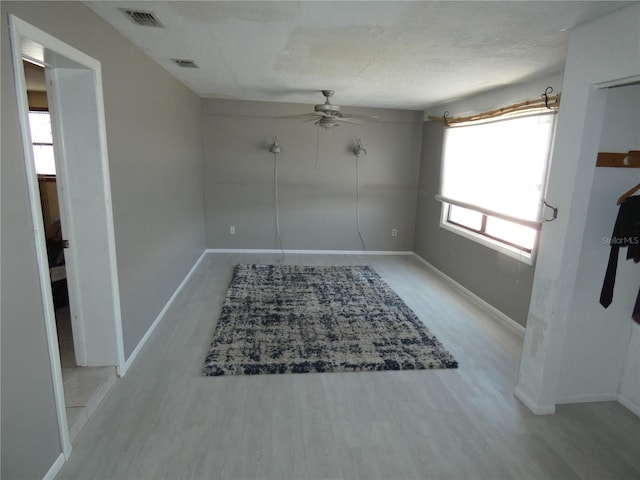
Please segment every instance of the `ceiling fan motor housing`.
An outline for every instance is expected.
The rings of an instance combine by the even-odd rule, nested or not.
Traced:
[[[331,104],[330,101],[330,97],[334,95],[335,91],[333,90],[321,90],[321,92],[326,99],[325,103],[321,104],[315,105],[314,110],[318,113],[330,117],[335,117],[340,116],[340,106]]]
[[[319,113],[323,114],[327,116],[336,116],[340,114],[340,106],[327,103],[323,104],[315,105],[314,110]]]

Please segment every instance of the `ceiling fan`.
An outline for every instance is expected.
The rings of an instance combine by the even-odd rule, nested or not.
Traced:
[[[379,117],[353,114],[348,114],[341,112],[341,106],[330,103],[330,97],[334,96],[335,90],[321,90],[322,95],[327,99],[323,104],[318,104],[314,106],[314,112],[305,114],[277,117],[280,118],[306,118],[307,123],[313,121],[315,125],[326,129],[338,126],[343,123],[355,124],[359,124],[365,121],[375,121]]]

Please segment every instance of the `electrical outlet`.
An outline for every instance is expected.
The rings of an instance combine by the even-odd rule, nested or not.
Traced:
[[[229,232],[231,235],[235,235],[236,231],[235,226],[230,226],[229,228]]]
[[[397,234],[398,232],[396,228],[393,228],[391,231],[392,238],[393,237],[397,237]]]

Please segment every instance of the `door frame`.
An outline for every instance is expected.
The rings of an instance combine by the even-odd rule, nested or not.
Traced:
[[[71,245],[65,252],[68,264],[69,294],[74,297],[74,345],[79,345],[81,361],[87,365],[116,365],[118,375],[124,375],[126,368],[124,353],[108,158],[106,136],[101,68],[100,62],[13,15],[8,16],[18,112],[41,293],[43,301],[45,327],[62,452],[67,459],[71,452],[55,318],[37,175],[33,158],[29,124],[27,91],[23,65],[23,58],[44,65],[47,71],[47,92],[52,111],[52,125],[57,168],[61,173],[62,186],[60,202],[66,213],[67,230],[65,234]],[[82,168],[85,175],[89,173],[96,188],[91,191],[70,174],[77,168]],[[98,245],[88,235],[89,228],[82,227],[89,217],[97,230]],[[81,93],[72,99],[71,92],[78,88]],[[86,314],[98,307],[101,314]],[[53,88],[51,80],[60,82]],[[92,258],[97,259],[98,269],[93,263]],[[80,155],[87,150],[86,159]]]

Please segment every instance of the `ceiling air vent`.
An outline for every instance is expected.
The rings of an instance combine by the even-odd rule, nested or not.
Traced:
[[[199,68],[197,64],[192,60],[186,59],[173,59],[171,60],[179,66],[185,68]]]
[[[164,26],[155,16],[152,12],[135,10],[125,9],[121,9],[122,12],[138,25],[153,27],[157,27],[164,28]]]

